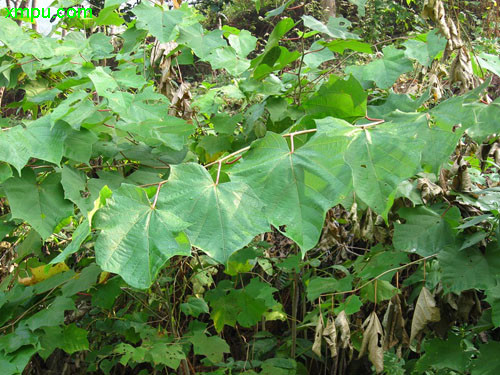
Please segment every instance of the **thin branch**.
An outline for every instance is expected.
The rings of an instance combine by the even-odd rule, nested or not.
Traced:
[[[400,270],[412,265],[415,264],[419,263],[428,259],[436,257],[438,255],[437,253],[419,259],[406,264],[402,266],[396,267],[385,271],[378,275],[374,278],[361,285],[361,286],[351,290],[347,291],[321,294],[322,297],[340,295],[351,293],[354,293],[360,290],[371,283],[377,280],[383,276],[391,272]]]
[[[247,146],[228,155],[218,160],[217,160],[205,165],[205,167],[208,167],[220,162],[230,159],[235,156],[241,153],[248,151],[250,148],[250,146]]]

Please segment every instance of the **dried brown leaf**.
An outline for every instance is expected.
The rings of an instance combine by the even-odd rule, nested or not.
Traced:
[[[321,351],[321,342],[324,328],[324,324],[322,314],[320,313],[318,317],[318,322],[316,326],[315,333],[315,337],[314,342],[312,347],[312,351],[320,357],[322,356]]]
[[[334,319],[330,316],[328,320],[327,324],[323,331],[323,336],[327,344],[331,354],[331,357],[334,358],[337,354],[337,335],[335,323]]]
[[[339,344],[340,348],[345,349],[349,348],[351,347],[351,343],[350,330],[349,323],[345,311],[341,311],[338,315],[335,320],[335,324],[336,328],[340,333],[339,340]]]
[[[391,298],[382,323],[384,330],[385,334],[384,345],[384,350],[388,350],[398,344],[401,346],[404,344],[407,344],[408,338],[407,334],[404,328],[405,326],[405,322],[402,311],[401,302],[399,295],[396,295]]]
[[[428,323],[440,321],[440,311],[438,307],[436,307],[436,302],[434,298],[427,288],[423,287],[419,295],[416,305],[411,326],[410,342],[425,328]]]
[[[374,310],[365,321],[363,324],[363,330],[364,330],[362,343],[359,358],[361,358],[368,350],[368,357],[374,366],[377,373],[383,372],[384,366],[383,355],[384,357],[383,342],[383,331],[378,317]]]

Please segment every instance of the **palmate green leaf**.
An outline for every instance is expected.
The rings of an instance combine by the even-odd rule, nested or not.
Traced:
[[[348,146],[349,134],[358,130],[342,120],[332,119],[327,123],[321,123],[319,130],[304,146],[291,153],[286,141],[282,136],[269,132],[264,138],[254,142],[250,151],[243,156],[243,161],[227,172],[233,180],[248,183],[264,203],[265,214],[270,223],[277,228],[285,224],[284,234],[295,241],[301,248],[303,253],[315,246],[319,238],[327,210],[344,199],[352,188],[350,170],[343,160],[342,154]]]
[[[163,207],[187,222],[193,223],[185,231],[193,245],[199,248],[219,262],[225,263],[231,254],[248,244],[256,235],[268,231],[269,227],[262,212],[262,203],[249,186],[242,182],[231,182],[215,184],[209,173],[199,164],[187,163],[176,166],[172,166],[168,182],[163,186],[159,195],[158,204],[159,208]]]
[[[498,354],[500,351],[500,342],[496,341],[490,341],[486,344],[479,346],[478,357],[472,360],[472,364],[471,375],[497,375],[500,371],[500,363],[498,360]]]
[[[62,331],[61,338],[62,340],[58,342],[58,346],[68,354],[72,354],[78,351],[83,351],[89,349],[89,342],[87,338],[88,332],[84,329],[79,327],[74,323],[71,324],[66,326],[65,325]]]
[[[64,195],[62,187],[60,183],[62,176],[58,173],[49,174],[39,185],[36,181],[35,173],[29,168],[22,169],[22,177],[14,177],[6,181],[3,186],[9,202],[12,213],[12,217],[21,219],[25,221],[29,224],[41,235],[44,240],[48,238],[59,223],[64,219],[73,214],[73,204],[69,201],[64,199]]]
[[[0,42],[7,46],[11,51],[28,55],[32,55],[40,59],[54,57],[57,45],[57,41],[53,38],[38,38],[34,39],[12,20],[4,16],[0,16]]]
[[[366,128],[358,132],[345,153],[344,158],[352,170],[354,190],[357,197],[367,204],[377,213],[387,218],[387,213],[392,204],[397,187],[403,181],[411,177],[420,169],[421,153],[424,144],[419,141],[411,128],[408,129],[404,126],[396,126],[396,124],[385,123],[373,128]]]
[[[0,350],[0,367],[2,370],[2,375],[21,375],[33,355],[37,353],[38,349],[34,346],[25,346],[13,353],[5,354]]]
[[[499,134],[498,117],[498,113],[500,113],[500,97],[493,101],[493,102],[486,106],[480,105],[481,106],[474,111],[475,116],[474,117],[475,123],[467,130],[467,134],[471,136],[475,141],[480,142],[482,141],[492,134]]]
[[[98,17],[95,20],[96,24],[100,26],[105,25],[112,25],[119,26],[124,23],[124,21],[115,11],[118,7],[118,5],[115,5],[111,6],[106,6],[104,9],[100,10]]]
[[[359,83],[354,77],[350,76],[347,80],[331,75],[327,83],[323,84],[316,93],[309,98],[304,104],[305,111],[309,114],[314,114],[316,118],[330,116],[343,119],[347,121],[353,121],[366,115],[367,105],[367,94]]]
[[[378,117],[384,118],[392,123],[395,128],[405,129],[420,141],[420,146],[425,145],[421,150],[421,165],[423,170],[427,172],[432,172],[437,175],[443,164],[448,162],[449,158],[456,146],[463,133],[464,129],[460,128],[456,129],[439,126],[429,122],[427,113],[407,113],[396,110],[387,114]],[[401,102],[402,108],[406,108],[403,102],[396,99],[392,104],[388,104],[386,110],[390,110],[391,105]],[[407,102],[408,110],[412,105],[415,106],[419,103],[412,103]]]
[[[185,11],[175,9],[167,11],[162,10],[160,7],[156,7],[148,2],[142,2],[134,7],[132,11],[137,17],[137,27],[143,29],[147,30],[162,43],[165,43],[175,39],[177,32],[176,26],[182,23],[186,13]]]
[[[322,43],[316,40],[311,46],[307,52],[309,53],[304,56],[303,62],[309,67],[313,68],[317,68],[319,66],[324,62],[331,60],[335,58],[335,56],[333,52],[327,48],[322,48]]]
[[[405,55],[410,58],[416,59],[421,65],[428,67],[437,55],[444,50],[447,40],[439,32],[437,28],[425,35],[414,39],[410,39],[402,44],[406,47]]]
[[[228,36],[228,40],[231,47],[236,51],[237,55],[244,58],[251,52],[255,49],[257,41],[256,37],[252,36],[250,32],[246,30],[242,30],[237,34],[232,34]]]
[[[461,344],[461,338],[453,334],[449,334],[447,340],[444,340],[437,338],[431,340],[425,341],[423,349],[426,353],[416,362],[415,369],[419,373],[426,373],[431,369],[438,370],[447,369],[456,371],[459,373],[464,373],[470,358],[470,354],[463,350]],[[486,373],[481,373],[482,375],[486,375]]]
[[[57,122],[53,127],[49,116],[44,116],[28,124],[26,128],[19,126],[0,132],[0,160],[8,163],[12,165],[19,171],[25,166],[30,157],[33,157],[57,164],[59,163],[63,155],[64,147],[64,141],[69,133],[69,127],[63,122]]]
[[[316,277],[310,279],[307,285],[307,297],[309,301],[315,301],[320,295],[325,294],[339,292],[344,292],[348,291],[352,289],[353,276],[349,274],[348,276],[338,279],[331,277],[324,277],[326,278]]]
[[[223,37],[223,30],[214,30],[209,32],[205,32],[200,24],[197,23],[192,25],[180,27],[180,34],[176,41],[180,44],[183,44],[191,48],[196,55],[201,59],[206,59],[212,52],[214,50],[218,48],[227,46],[227,42]]]
[[[365,7],[368,0],[349,0],[350,3],[356,5],[357,7],[358,16],[360,17],[364,17],[365,15]]]
[[[339,39],[359,39],[359,35],[346,31],[351,25],[350,21],[342,17],[336,17],[338,18],[331,17],[326,25],[311,16],[305,15],[301,17],[305,26],[311,29],[325,34],[332,38]]]
[[[492,290],[498,283],[500,275],[500,248],[495,248],[496,244],[492,242],[492,245],[488,246],[484,254],[478,248],[473,248],[462,250],[448,248],[438,253],[438,258],[442,271],[442,282],[444,290],[459,293],[464,290],[473,289],[479,289]]]
[[[458,207],[432,208],[421,206],[414,208],[401,208],[398,213],[406,222],[402,224],[395,223],[393,242],[395,248],[402,251],[414,252],[422,256],[428,256],[436,253],[446,248],[457,248],[458,242],[456,238],[457,232],[454,228],[459,224],[461,216]]]
[[[263,53],[257,57],[252,60],[251,65],[252,68],[255,68],[262,63],[263,59],[268,55],[268,52],[278,46],[281,39],[284,35],[294,27],[295,23],[291,18],[287,17],[279,22],[274,28],[269,37]]]
[[[74,310],[75,306],[74,301],[70,298],[60,296],[55,299],[47,308],[43,309],[35,314],[25,321],[26,325],[33,331],[41,327],[52,326],[56,326],[64,323],[64,312],[68,310]]]
[[[189,315],[194,317],[197,318],[200,314],[205,313],[209,313],[209,309],[207,304],[203,298],[197,298],[193,296],[190,296],[187,301],[187,302],[181,304],[180,307],[181,311],[186,315]]]
[[[7,180],[11,177],[13,176],[12,170],[8,163],[2,162],[0,162],[0,184]]]
[[[223,353],[230,353],[229,346],[225,340],[217,336],[208,336],[202,331],[196,331],[192,337],[188,339],[193,345],[193,350],[196,355],[202,355],[207,357],[214,364],[219,362],[223,360]]]
[[[255,65],[256,67],[253,75],[255,79],[259,80],[269,75],[271,72],[283,69],[286,66],[296,60],[300,57],[300,53],[297,51],[290,52],[287,48],[280,46],[276,46],[271,49],[266,53],[262,55],[262,58],[259,63]],[[255,61],[253,59],[252,66]]]
[[[373,51],[370,44],[362,42],[358,40],[349,40],[351,39],[344,40],[340,39],[336,39],[328,42],[319,42],[325,46],[332,51],[338,53],[343,54],[346,49],[354,50],[353,51],[371,54],[373,53]]]
[[[82,171],[75,169],[68,165],[64,165],[61,171],[61,183],[63,187],[64,191],[64,197],[69,200],[76,204],[82,213],[86,215],[90,211],[93,206],[93,203],[89,197],[84,197],[84,195],[87,191],[87,179],[85,175]]]
[[[64,146],[63,155],[68,158],[77,162],[88,164],[92,153],[92,148],[93,144],[97,142],[98,138],[96,134],[92,131],[88,130],[84,128],[79,129],[81,130],[72,132],[64,141]]]
[[[491,306],[491,320],[495,328],[500,327],[500,285],[496,285],[493,287],[489,288],[486,292],[487,295],[486,300]]]
[[[488,54],[483,52],[478,56],[476,58],[481,66],[482,67],[488,70],[497,75],[500,75],[500,58],[496,55]]]
[[[401,74],[412,71],[413,65],[409,59],[405,57],[404,51],[397,49],[393,46],[388,46],[383,49],[384,57],[371,62],[369,64],[362,66],[349,66],[345,69],[346,73],[351,73],[360,81],[374,81],[379,88],[386,89],[390,88],[394,84]]]
[[[188,136],[191,135],[195,127],[184,120],[173,116],[163,115],[161,120],[152,119],[139,122],[120,122],[116,124],[116,128],[132,133],[140,140],[150,146],[156,146],[165,145],[177,151],[181,150],[186,144]]]
[[[388,115],[396,111],[403,112],[401,113],[415,112],[429,99],[430,95],[430,91],[428,89],[420,98],[416,99],[411,98],[408,94],[396,94],[391,90],[388,97],[386,99],[382,104],[377,106],[369,105],[367,109],[368,116],[372,118],[383,118],[388,120]],[[389,119],[393,120],[392,115]]]
[[[236,53],[233,48],[229,47],[215,49],[205,60],[209,62],[213,69],[226,69],[228,73],[234,76],[238,76],[247,71],[250,66],[250,61],[246,59],[239,57]]]
[[[130,285],[137,288],[148,288],[154,280],[158,272],[168,259],[175,255],[190,255],[190,244],[188,239],[182,231],[188,224],[171,213],[158,207],[153,208],[144,190],[135,186],[123,183],[120,188],[114,192],[107,206],[98,211],[94,219],[95,227],[102,230],[96,242],[95,247],[97,264],[105,271],[117,273]]]

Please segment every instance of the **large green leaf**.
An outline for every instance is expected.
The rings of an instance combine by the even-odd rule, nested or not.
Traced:
[[[350,171],[341,156],[347,147],[349,139],[348,134],[358,130],[345,122],[336,118],[329,121],[320,123],[318,132],[305,145],[291,153],[286,140],[281,136],[270,132],[262,139],[254,143],[250,151],[243,156],[243,161],[228,172],[232,180],[247,182],[264,202],[266,218],[277,228],[285,224],[284,234],[295,241],[304,252],[315,246],[321,233],[326,211],[343,200],[352,188]]]
[[[168,259],[175,255],[190,255],[190,245],[186,235],[181,231],[188,225],[172,213],[158,207],[153,207],[146,194],[145,190],[129,184],[124,184],[114,192],[107,206],[98,211],[94,219],[95,227],[102,230],[95,244],[96,258],[97,264],[105,271],[117,273],[131,286],[139,288],[148,288],[154,280],[159,271]]]
[[[205,356],[213,363],[217,363],[223,360],[223,353],[229,353],[229,347],[225,340],[217,336],[208,336],[202,331],[196,331],[193,335],[189,340],[193,345],[193,350],[196,355],[201,355]]]
[[[70,298],[60,296],[55,299],[47,308],[41,310],[35,314],[25,321],[26,325],[33,331],[41,327],[52,326],[56,326],[64,323],[64,312],[68,310],[74,310],[75,306],[74,301]]]
[[[359,35],[346,31],[351,25],[350,21],[342,17],[335,18],[330,16],[328,23],[326,25],[311,16],[305,15],[301,17],[305,26],[311,29],[325,34],[332,38],[339,39],[359,39]]]
[[[14,177],[6,181],[3,186],[9,202],[13,217],[24,220],[29,224],[41,235],[44,240],[48,238],[59,223],[64,219],[73,214],[73,204],[69,201],[65,200],[63,190],[60,182],[62,176],[58,173],[50,174],[38,185],[34,172],[29,168],[22,169],[22,177]]]
[[[432,62],[437,55],[444,50],[447,42],[446,38],[439,34],[438,29],[435,29],[423,37],[420,36],[414,39],[407,40],[403,45],[406,48],[405,55],[410,58],[416,59],[421,65],[429,67]]]
[[[226,69],[228,73],[234,76],[238,76],[247,71],[250,66],[250,61],[246,59],[242,58],[238,56],[233,48],[229,47],[215,49],[211,54],[206,57],[206,59],[211,65],[213,69]]]
[[[181,27],[179,36],[176,42],[184,44],[192,49],[197,56],[201,59],[207,58],[212,52],[214,50],[218,48],[227,46],[227,43],[223,37],[223,30],[214,30],[209,32],[205,32],[200,24],[196,22],[196,24]]]
[[[30,157],[34,157],[58,164],[63,156],[64,145],[64,141],[68,133],[68,126],[62,122],[58,122],[52,127],[50,117],[46,116],[28,124],[26,128],[19,126],[0,132],[0,160],[4,161],[12,165],[19,171],[24,167]]]
[[[245,57],[256,48],[257,38],[251,35],[249,31],[245,30],[241,30],[238,34],[232,34],[228,36],[229,43],[240,57]]]
[[[498,354],[500,351],[500,342],[496,341],[490,341],[486,344],[480,345],[478,353],[478,357],[473,360],[472,363],[471,375],[497,375],[500,371],[500,363],[498,360]]]
[[[217,261],[225,263],[231,254],[248,244],[256,235],[268,231],[269,227],[262,212],[262,203],[249,186],[242,182],[230,182],[215,184],[209,173],[201,165],[190,163],[172,167],[169,179],[160,192],[158,207],[163,207],[188,222],[193,223],[185,230],[193,245],[201,249]]]
[[[23,168],[29,159],[31,152],[29,145],[24,136],[25,132],[23,128],[19,126],[7,130],[1,131],[0,134],[0,160],[4,161],[14,166],[19,171]]]
[[[314,114],[316,118],[330,116],[347,120],[348,121],[353,121],[366,115],[367,94],[357,80],[351,76],[346,80],[341,79],[331,74],[329,81],[321,86],[318,91],[307,100],[304,104],[304,108],[308,114]]]
[[[162,10],[160,7],[156,7],[148,2],[142,2],[133,8],[133,12],[137,17],[137,26],[147,30],[162,43],[165,43],[175,39],[177,33],[176,30],[176,26],[182,23],[183,19],[186,15],[183,11],[174,9],[167,11]]]
[[[432,209],[428,207],[422,206],[414,208],[401,208],[398,213],[406,222],[403,224],[395,223],[393,242],[395,248],[402,251],[414,252],[422,256],[429,256],[449,247],[454,248],[458,245],[456,237],[458,231],[454,229],[458,224],[461,217],[458,207]]]
[[[93,206],[93,202],[88,195],[87,188],[87,180],[86,176],[83,172],[68,165],[64,165],[61,171],[61,181],[64,191],[64,197],[76,204],[83,214],[87,214]]]
[[[402,126],[395,126],[395,124],[386,123],[370,128],[360,129],[350,144],[344,156],[345,160],[352,170],[354,190],[357,197],[366,203],[377,213],[386,215],[392,204],[397,186],[404,180],[413,176],[420,169],[421,150],[424,144],[418,140],[414,134],[413,129]]]
[[[181,150],[187,142],[188,137],[193,131],[195,127],[184,120],[180,118],[169,116],[164,114],[161,119],[153,119],[140,122],[130,122],[126,123],[120,122],[115,126],[120,129],[134,134],[140,140],[150,146],[157,146],[164,145],[170,147],[175,150]]]
[[[409,59],[405,57],[404,51],[397,49],[393,46],[388,46],[383,49],[384,57],[371,62],[369,64],[362,66],[350,66],[346,68],[346,73],[351,73],[360,81],[374,81],[379,88],[386,89],[390,88],[394,84],[401,74],[412,71],[413,65]]]
[[[442,271],[442,283],[445,291],[449,291],[459,293],[464,290],[473,289],[481,289],[492,290],[498,283],[500,272],[500,248],[493,246],[488,246],[484,255],[478,248],[471,248],[460,251],[457,249],[448,248],[438,253],[438,258]]]

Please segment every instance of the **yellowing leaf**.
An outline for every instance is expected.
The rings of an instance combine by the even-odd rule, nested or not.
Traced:
[[[363,324],[363,329],[364,331],[361,349],[359,355],[360,359],[368,350],[368,355],[370,360],[374,366],[377,373],[381,373],[384,368],[384,364],[383,359],[384,353],[382,345],[383,343],[383,333],[381,324],[375,312],[373,311]]]
[[[106,282],[109,278],[111,274],[108,272],[105,271],[101,272],[99,277],[98,284],[101,284],[106,283]]]
[[[19,283],[26,286],[34,285],[51,277],[59,273],[64,272],[69,270],[68,266],[63,262],[62,262],[53,266],[46,270],[47,266],[45,265],[33,268],[30,267],[30,270],[33,276],[24,278],[19,278]]]
[[[436,307],[436,302],[434,298],[427,288],[423,287],[419,295],[415,309],[411,327],[410,344],[416,336],[423,330],[428,323],[440,321],[440,311],[438,307]]]

